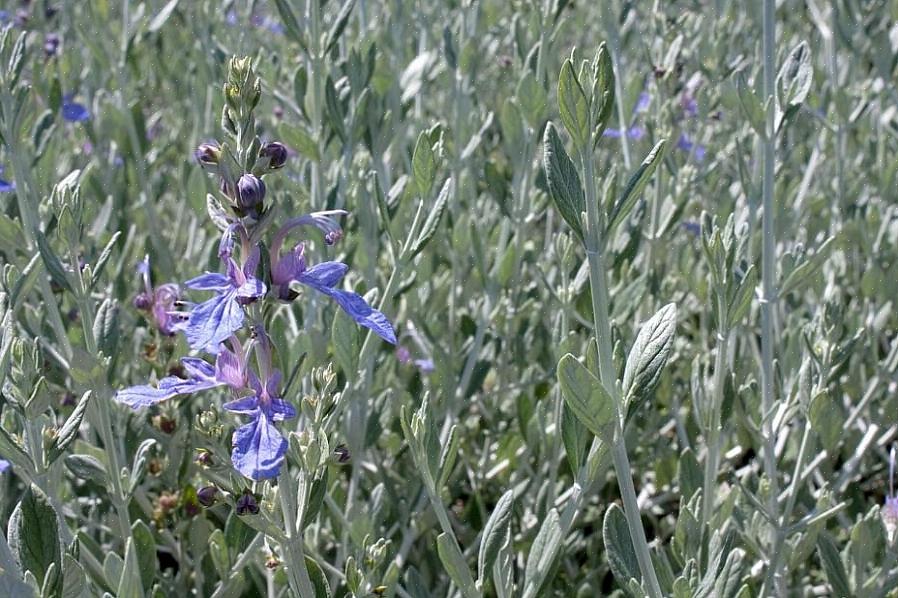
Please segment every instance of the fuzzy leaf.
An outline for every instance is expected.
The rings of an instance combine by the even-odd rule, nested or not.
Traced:
[[[58,522],[57,515],[48,498],[37,486],[31,485],[10,516],[7,536],[11,550],[22,570],[31,572],[37,580],[39,585],[52,588],[57,596],[61,592],[62,572],[58,567],[61,560],[61,552],[58,534]]]
[[[468,566],[454,538],[442,532],[437,539],[437,547],[439,557],[448,574],[455,584],[462,590],[463,594],[467,596],[476,595],[475,583]]]
[[[554,562],[562,543],[563,538],[559,515],[556,509],[551,509],[547,514],[532,545],[526,562],[523,598],[534,598],[539,595],[542,587]]]
[[[478,556],[478,573],[481,584],[483,584],[492,570],[493,565],[496,561],[499,552],[506,539],[511,519],[512,509],[514,505],[514,490],[508,490],[498,501],[489,518],[484,528]]]
[[[607,510],[603,522],[603,539],[610,567],[615,577],[621,585],[625,585],[632,577],[641,581],[641,575],[637,558],[630,536],[625,514],[619,505],[613,502]]]
[[[675,333],[677,312],[675,304],[671,303],[663,307],[655,315],[642,325],[627,359],[623,380],[623,389],[626,404],[633,400],[640,401],[647,397],[654,389],[658,382],[669,357]]]
[[[549,194],[561,215],[577,236],[582,240],[583,234],[580,215],[585,209],[585,199],[579,176],[573,163],[568,155],[553,123],[549,122],[546,127],[543,148],[543,161]]]
[[[662,160],[666,141],[662,139],[652,149],[641,164],[629,179],[620,198],[609,215],[609,223],[606,229],[605,237],[610,239],[616,227],[624,221],[636,205],[637,200],[658,166]]]
[[[62,455],[68,446],[78,435],[79,429],[85,415],[91,396],[91,391],[87,390],[83,395],[66,421],[57,434],[48,455],[48,462],[52,463]]]
[[[590,128],[589,101],[574,70],[573,63],[569,59],[564,62],[560,71],[557,92],[560,117],[571,138],[578,149],[583,150],[590,139],[591,132]]]
[[[615,410],[613,400],[599,379],[586,369],[572,354],[568,353],[561,358],[558,365],[558,377],[565,403],[584,426],[591,432],[606,442],[611,442],[613,432],[610,425],[614,420]]]
[[[422,198],[427,197],[433,185],[437,169],[437,160],[432,147],[431,139],[426,131],[422,131],[419,135],[414,150],[412,160],[412,168],[413,178],[419,193]]]
[[[411,257],[418,255],[427,245],[436,233],[442,215],[446,208],[452,188],[453,182],[451,176],[445,182],[418,235],[411,249]]]

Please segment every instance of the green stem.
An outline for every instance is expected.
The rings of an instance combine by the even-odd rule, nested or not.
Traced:
[[[592,154],[584,148],[581,152],[581,162],[584,174],[587,214],[586,248],[588,260],[595,330],[598,344],[600,380],[614,400],[616,414],[612,457],[622,499],[630,536],[648,595],[654,598],[663,596],[654,568],[642,523],[626,447],[624,432],[622,425],[624,410],[618,388],[617,377],[613,364],[613,349],[609,313],[604,248],[600,240],[600,230],[605,226],[600,217],[596,196],[596,184]]]
[[[762,223],[762,285],[763,299],[761,304],[762,390],[762,434],[764,438],[764,472],[770,486],[768,501],[769,516],[775,521],[779,520],[778,509],[778,478],[775,454],[775,440],[772,425],[772,414],[775,400],[774,391],[773,353],[776,340],[774,333],[774,321],[777,298],[775,285],[776,245],[774,221],[775,115],[774,102],[769,101],[767,109],[767,124],[763,144]],[[764,98],[772,98],[775,93],[775,0],[763,0],[763,58]],[[772,578],[773,586],[768,586],[778,593],[781,588],[782,580],[774,575],[773,568],[768,568],[768,576]]]
[[[289,472],[289,468],[285,466],[281,468],[278,481],[279,495],[287,538],[286,549],[288,580],[294,595],[299,597],[316,596],[307,568],[303,548],[302,532],[299,527],[297,519],[298,507],[297,501],[298,493],[292,477]],[[305,472],[299,472],[302,477]],[[306,483],[303,479],[302,484]]]
[[[727,369],[727,356],[729,348],[730,330],[724,325],[720,324],[721,328],[718,332],[718,342],[714,368],[714,384],[707,430],[707,453],[705,464],[702,497],[702,528],[704,534],[710,520],[716,496],[717,473],[719,465],[721,446],[721,412],[724,395],[724,388]],[[725,300],[722,293],[718,293],[717,302],[718,322],[722,323],[726,321],[726,313]]]

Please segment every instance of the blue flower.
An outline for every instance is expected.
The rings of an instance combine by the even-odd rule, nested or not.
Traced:
[[[72,122],[82,122],[90,119],[90,114],[87,108],[82,104],[73,101],[73,94],[67,94],[63,99],[63,101],[61,109],[63,118],[67,121]]]
[[[4,473],[11,469],[11,463],[8,461],[4,459],[0,459],[0,473]]]
[[[641,139],[645,134],[645,129],[638,125],[632,125],[627,131],[627,137],[636,140]],[[603,137],[616,138],[621,138],[621,130],[616,128],[606,128],[602,134]]]
[[[215,366],[199,358],[185,357],[181,361],[188,377],[167,376],[158,382],[157,386],[139,385],[118,391],[115,396],[116,400],[134,409],[150,406],[179,395],[192,394],[200,391],[227,385],[237,391],[245,389],[247,376],[242,349],[234,340],[236,351],[234,352],[222,347],[217,356]]]
[[[241,269],[229,255],[228,244],[226,241],[221,252],[227,268],[227,274],[207,272],[186,282],[186,286],[193,289],[213,291],[217,294],[210,299],[197,305],[191,310],[185,331],[189,345],[194,349],[203,349],[211,353],[217,353],[221,343],[242,327],[245,316],[243,306],[263,297],[267,291],[265,284],[253,275],[259,262],[259,249],[255,248]]]
[[[645,112],[648,108],[650,104],[651,100],[651,96],[646,92],[641,92],[639,95],[633,111],[634,113],[638,113]]]
[[[16,187],[14,181],[8,181],[0,179],[0,192],[10,192],[14,191]],[[0,166],[0,175],[2,175],[4,167]]]
[[[391,344],[396,344],[396,336],[391,324],[383,313],[373,308],[357,293],[335,288],[349,268],[346,264],[334,261],[323,262],[307,268],[304,256],[304,245],[300,243],[273,262],[271,272],[273,289],[280,300],[291,301],[298,295],[290,287],[290,283],[298,282],[332,298],[338,305],[360,325],[366,327]]]
[[[676,145],[677,148],[693,155],[697,162],[701,162],[705,159],[706,150],[705,146],[694,142],[690,139],[686,133],[681,133]]]
[[[232,438],[232,464],[243,475],[254,480],[259,480],[274,477],[278,474],[289,443],[273,424],[296,416],[295,408],[279,396],[280,373],[276,369],[263,384],[251,371],[249,381],[253,394],[225,403],[224,408],[234,413],[249,416],[252,420],[236,429]]]

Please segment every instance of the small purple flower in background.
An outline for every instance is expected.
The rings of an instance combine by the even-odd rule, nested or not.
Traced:
[[[16,187],[14,181],[7,181],[0,178],[0,193],[13,192]],[[0,175],[2,175],[4,170],[2,166],[0,166]]]
[[[229,241],[224,241],[220,254],[228,274],[207,272],[186,282],[185,285],[191,289],[213,291],[217,294],[210,299],[197,305],[191,310],[185,331],[189,345],[194,349],[203,349],[211,353],[217,353],[219,345],[243,326],[245,314],[242,307],[264,296],[267,290],[265,284],[254,276],[259,260],[259,249],[255,248],[241,269],[230,256]],[[229,232],[224,234],[229,238]]]
[[[646,92],[641,92],[639,95],[636,103],[633,110],[634,114],[643,112],[647,111],[649,106],[651,102],[651,96]]]
[[[627,131],[627,137],[636,140],[641,139],[645,134],[645,129],[638,125],[632,125]],[[616,128],[606,128],[602,134],[603,137],[616,138],[621,138],[621,130]]]
[[[60,39],[57,33],[48,33],[45,38],[44,45],[43,47],[45,54],[48,58],[56,55],[60,43]]]
[[[890,452],[889,467],[889,491],[886,497],[885,504],[881,512],[882,519],[887,532],[887,537],[890,544],[894,544],[898,538],[898,497],[895,493],[895,485],[894,481],[896,465],[896,447],[893,445]]]
[[[145,290],[134,298],[133,303],[135,308],[149,313],[159,330],[165,335],[172,336],[184,326],[182,315],[175,310],[180,299],[180,289],[177,284],[170,283],[154,288],[151,281],[149,259],[148,255],[138,265],[137,271],[143,279]]]
[[[63,118],[67,121],[72,122],[82,122],[90,119],[90,114],[88,110],[83,104],[73,101],[73,94],[68,94],[64,96],[61,109]]]
[[[10,470],[11,468],[11,463],[8,461],[4,459],[0,459],[0,473],[4,473]]]
[[[676,145],[677,148],[694,156],[697,162],[701,162],[705,159],[706,149],[704,145],[693,142],[686,133],[681,133]]]
[[[681,223],[681,227],[688,233],[694,236],[698,237],[701,233],[701,226],[698,222],[692,221],[685,221]]]
[[[687,118],[695,118],[698,114],[698,104],[696,99],[688,92],[685,92],[681,97],[680,106]]]
[[[396,357],[400,364],[405,365],[409,364],[411,361],[411,354],[408,348],[404,346],[400,345],[395,350]]]

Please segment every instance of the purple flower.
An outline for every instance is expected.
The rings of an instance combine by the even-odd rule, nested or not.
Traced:
[[[214,486],[206,486],[201,488],[197,492],[197,499],[200,504],[205,507],[210,507],[216,502],[217,488]]]
[[[236,511],[238,515],[257,514],[259,513],[259,508],[258,503],[254,495],[249,490],[245,490],[241,497],[236,502]]]
[[[189,345],[194,349],[204,349],[211,353],[217,353],[221,343],[242,327],[245,315],[242,307],[265,295],[267,290],[265,284],[253,276],[259,261],[259,250],[255,247],[241,270],[230,254],[229,242],[224,240],[220,252],[227,269],[227,274],[207,272],[184,283],[190,288],[198,290],[214,291],[215,295],[210,299],[195,306],[190,313],[185,331]]]
[[[4,459],[0,459],[0,473],[4,473],[10,470],[11,466],[10,462]]]
[[[195,151],[194,155],[198,162],[203,165],[217,165],[219,161],[221,153],[221,149],[217,144],[206,142],[199,145]]]
[[[63,101],[61,109],[63,118],[67,121],[72,122],[82,122],[90,119],[90,114],[87,108],[82,104],[72,101],[73,94],[67,94],[63,99]]]
[[[261,179],[250,173],[244,173],[238,180],[236,186],[236,198],[238,207],[244,211],[258,211],[257,209],[262,203],[264,199],[266,190],[265,184]]]
[[[682,228],[688,233],[694,236],[698,237],[701,233],[701,226],[698,222],[692,221],[685,221],[681,223]]]
[[[60,43],[60,39],[58,34],[50,32],[46,35],[44,43],[44,51],[47,57],[51,57],[56,54]]]
[[[288,155],[287,148],[282,143],[276,142],[271,142],[264,145],[260,150],[259,155],[264,158],[268,158],[268,168],[273,170],[281,168],[285,165]]]
[[[634,114],[644,112],[648,109],[651,101],[651,96],[646,92],[641,92],[639,95],[636,103],[633,110]]]
[[[180,290],[177,284],[170,283],[161,285],[155,288],[152,286],[150,274],[149,256],[146,256],[138,265],[137,271],[143,277],[145,291],[135,297],[133,303],[136,308],[148,312],[159,329],[165,335],[171,336],[184,327],[183,315],[174,310],[180,300]]]
[[[330,245],[341,237],[340,227],[330,216],[346,212],[338,210],[327,212],[318,212],[289,220],[275,235],[271,247],[271,280],[275,296],[282,301],[293,301],[299,294],[289,286],[295,281],[330,297],[360,325],[366,327],[391,344],[396,344],[396,337],[392,326],[384,314],[373,308],[357,293],[336,288],[348,269],[347,265],[340,262],[330,261],[307,267],[304,254],[304,244],[300,243],[282,254],[281,249],[287,233],[293,228],[304,225],[317,227],[325,233],[325,241]]]
[[[695,118],[698,114],[698,106],[697,101],[694,96],[687,92],[682,95],[680,104],[683,111],[687,118]]]
[[[280,372],[274,370],[264,384],[250,371],[249,384],[254,393],[226,403],[224,408],[234,413],[250,416],[250,421],[236,429],[232,438],[233,447],[232,462],[235,468],[243,475],[254,480],[259,480],[277,476],[286,453],[288,442],[273,424],[296,416],[295,408],[279,396]],[[258,349],[265,350],[267,343],[267,338]]]
[[[419,369],[421,373],[425,374],[429,374],[433,372],[435,368],[434,362],[430,359],[415,359],[414,362],[415,366]]]
[[[181,358],[181,363],[186,371],[187,377],[168,376],[159,381],[157,386],[139,385],[118,391],[115,396],[116,400],[134,409],[151,406],[179,395],[190,394],[217,387],[226,385],[238,391],[246,387],[247,374],[242,349],[234,338],[235,353],[223,347],[217,355],[215,366],[202,359],[190,357]]]
[[[645,129],[638,125],[632,125],[627,131],[627,136],[632,139],[638,140],[645,136]],[[602,134],[603,137],[616,138],[621,138],[621,130],[616,128],[606,128]]]
[[[10,192],[14,191],[16,187],[14,182],[0,179],[0,193]],[[2,175],[4,167],[0,166],[0,175]]]
[[[705,146],[694,142],[690,139],[686,133],[681,133],[676,145],[677,148],[694,156],[697,162],[701,162],[705,159],[706,150]]]

